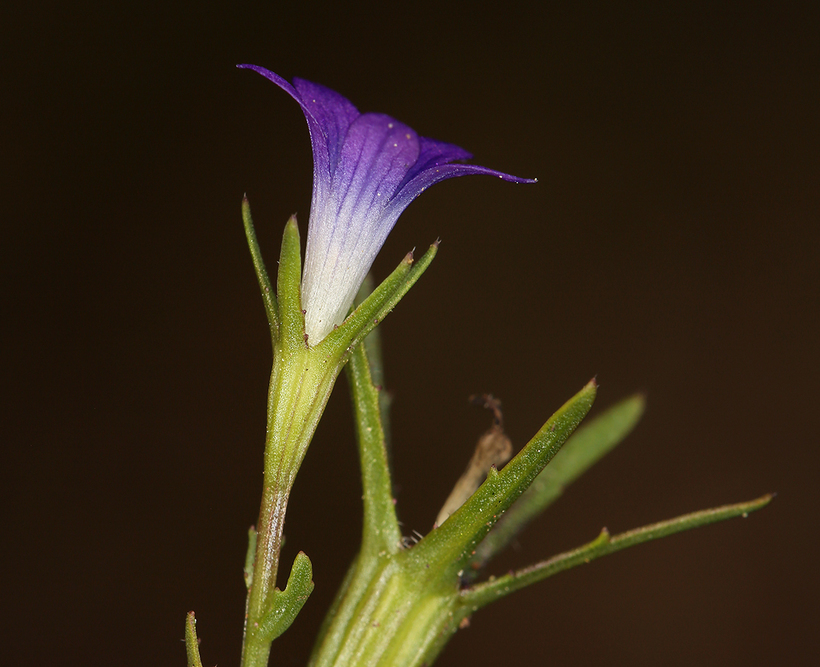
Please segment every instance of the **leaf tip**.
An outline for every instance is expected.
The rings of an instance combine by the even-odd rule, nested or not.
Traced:
[[[778,495],[777,492],[770,492],[758,499],[759,507],[763,507],[767,505]]]
[[[199,652],[199,645],[200,641],[196,633],[196,620],[194,611],[188,611],[186,620],[185,643],[186,643],[187,663],[188,667],[202,667],[202,664]]]

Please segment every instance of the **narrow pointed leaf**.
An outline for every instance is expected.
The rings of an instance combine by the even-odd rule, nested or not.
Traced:
[[[506,547],[525,526],[562,494],[564,489],[624,439],[638,423],[646,406],[643,395],[636,395],[620,402],[603,413],[586,421],[574,432],[551,462],[540,474],[518,501],[512,506],[477,548],[468,573],[474,575],[496,554]]]
[[[192,611],[187,614],[186,623],[185,639],[187,658],[187,667],[203,667],[199,652],[199,648],[195,625],[196,625],[196,620],[194,612]]]
[[[432,569],[431,576],[441,576],[431,564],[443,564],[444,569],[458,571],[463,570],[476,546],[505,511],[524,492],[553,457],[590,409],[596,394],[597,383],[593,380],[556,412],[533,438],[500,472],[491,469],[484,483],[443,525],[430,533],[408,553],[408,558],[412,559],[420,569]]]
[[[277,339],[279,327],[278,316],[278,308],[275,294],[268,275],[257,239],[253,223],[248,198],[244,197],[242,204],[242,212],[244,228],[248,245],[250,250],[255,271],[260,288],[273,342]]]
[[[611,537],[605,528],[597,539],[579,548],[554,556],[548,560],[464,590],[462,594],[463,603],[475,610],[491,602],[562,571],[614,552],[649,541],[701,526],[739,516],[745,517],[750,513],[767,505],[774,495],[768,494],[755,500],[703,510],[639,528]]]
[[[296,557],[284,591],[275,590],[271,598],[271,608],[260,623],[260,634],[270,642],[278,637],[289,628],[304,605],[314,588],[314,583],[312,579],[312,565],[310,560],[304,552],[299,552]]]

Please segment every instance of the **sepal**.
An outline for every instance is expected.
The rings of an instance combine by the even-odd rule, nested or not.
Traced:
[[[344,323],[331,332],[316,346],[317,350],[342,357],[363,341],[370,332],[379,324],[416,282],[428,267],[437,253],[439,243],[434,243],[418,262],[414,262],[413,253],[408,253],[399,265],[347,318]]]
[[[277,293],[279,309],[280,333],[280,338],[283,348],[306,347],[305,337],[304,318],[301,303],[301,254],[300,237],[296,216],[291,216],[285,226],[280,254],[279,266],[277,280]]]
[[[273,343],[275,346],[279,333],[278,308],[276,297],[268,275],[257,239],[247,196],[242,200],[242,214],[245,233],[262,297]]]

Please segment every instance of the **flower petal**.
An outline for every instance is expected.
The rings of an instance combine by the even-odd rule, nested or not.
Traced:
[[[386,115],[373,113],[361,114],[349,100],[326,87],[301,79],[294,79],[293,85],[269,70],[253,65],[237,65],[257,72],[279,86],[300,104],[309,126],[314,159],[314,183],[302,286],[302,306],[305,311],[305,330],[312,345],[320,342],[334,326],[342,323],[363,280],[397,219],[410,202],[428,187],[445,179],[472,174],[486,174],[514,182],[531,183],[535,182],[483,167],[459,162],[471,158],[471,154],[460,147],[420,136],[409,127]]]
[[[328,196],[331,182],[348,129],[353,122],[360,114],[354,105],[340,94],[326,87],[302,79],[294,78],[294,86],[274,72],[258,66],[247,64],[239,64],[238,68],[253,70],[274,83],[291,96],[301,107],[308,123],[314,159],[314,183],[312,206]]]
[[[447,179],[466,175],[479,174],[495,176],[509,182],[533,184],[538,179],[527,179],[477,165],[452,163],[456,160],[470,159],[472,155],[460,147],[421,136],[421,152],[417,163],[408,173],[385,214],[397,218],[406,207],[422,192],[432,185]]]
[[[306,310],[306,330],[316,338],[323,337],[334,325],[342,322],[359,287],[396,220],[383,215],[410,168],[416,162],[420,150],[419,137],[411,128],[383,114],[364,114],[351,124],[331,184],[331,194],[322,207],[312,209],[308,234],[302,302],[311,304]]]
[[[321,142],[320,148],[326,153],[329,159],[329,171],[332,176],[351,124],[361,115],[351,102],[337,92],[315,83],[294,77],[294,86],[299,96],[299,101],[304,111],[310,127],[312,143],[315,155],[317,142]]]

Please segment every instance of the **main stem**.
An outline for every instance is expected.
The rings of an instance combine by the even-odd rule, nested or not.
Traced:
[[[267,667],[271,641],[261,630],[262,621],[271,610],[271,596],[275,589],[288,499],[297,472],[339,372],[338,365],[300,344],[295,346],[276,346],[268,400],[268,422],[264,461],[263,493],[257,529],[257,544],[252,577],[247,599],[242,661],[242,667]]]

